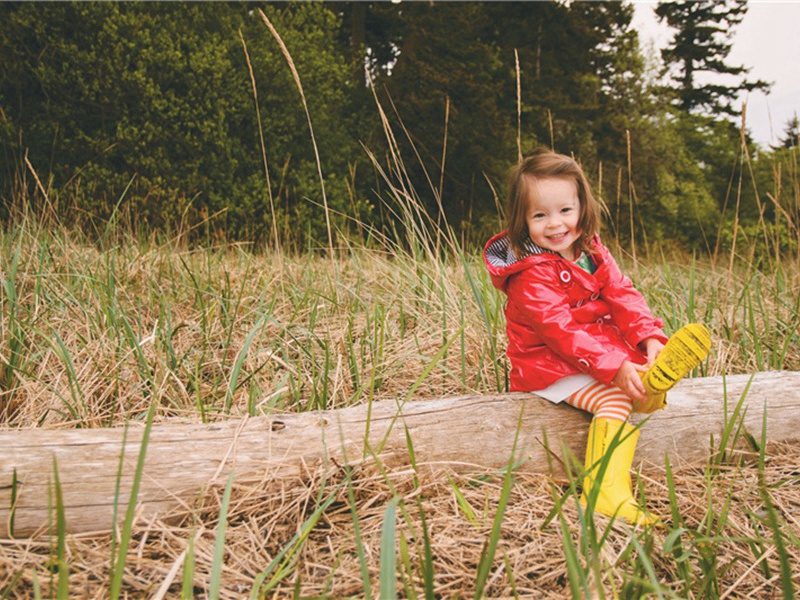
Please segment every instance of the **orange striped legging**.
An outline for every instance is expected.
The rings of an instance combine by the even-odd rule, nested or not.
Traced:
[[[597,418],[605,418],[626,421],[632,411],[632,401],[621,389],[599,382],[595,382],[579,390],[566,399],[566,402],[572,406],[591,413]]]

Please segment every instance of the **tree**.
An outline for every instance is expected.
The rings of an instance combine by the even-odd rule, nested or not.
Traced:
[[[272,212],[268,198],[251,83],[239,32],[246,38],[257,84],[276,216],[292,238],[299,241],[307,233],[324,240],[319,178],[302,103],[283,54],[255,11],[245,4],[214,3],[180,4],[1,3],[0,12],[0,111],[0,216],[8,215],[25,155],[51,191],[51,201],[75,223],[108,218],[131,181],[120,207],[137,224],[158,228],[179,223],[195,225],[216,214],[210,225],[232,238],[258,239],[271,231]],[[344,51],[335,41],[340,26],[336,16],[319,3],[297,3],[263,7],[282,36],[301,75],[318,142],[329,203],[337,212],[359,212],[363,206],[348,191],[351,167],[359,152],[357,128],[360,113],[351,109],[348,93],[351,71]]]
[[[449,223],[479,229],[483,218],[486,228],[496,228],[494,196],[486,177],[500,193],[508,167],[516,160],[516,56],[519,60],[521,83],[521,144],[523,153],[543,144],[576,156],[591,170],[601,161],[608,165],[626,164],[625,132],[641,121],[641,106],[646,103],[637,35],[631,27],[632,5],[617,2],[531,3],[507,2],[469,3],[370,3],[344,4],[342,39],[363,52],[354,56],[354,64],[367,65],[381,92],[385,86],[436,188],[445,156],[442,201]],[[438,211],[430,186],[415,155],[409,150],[406,166],[416,190],[424,194],[429,211]],[[447,104],[449,111],[446,154],[443,145]]]
[[[676,83],[671,89],[676,93],[680,108],[685,111],[703,109],[712,113],[722,113],[733,116],[741,113],[733,104],[741,91],[767,90],[770,84],[761,80],[753,81],[743,78],[751,69],[741,65],[735,66],[725,63],[731,49],[733,31],[747,13],[747,0],[679,0],[671,2],[659,2],[655,10],[657,17],[676,31],[669,46],[661,51],[666,71],[674,66],[677,70]],[[730,76],[739,80],[731,84],[705,83],[697,80],[700,73]]]
[[[232,238],[260,239],[277,229],[296,242],[327,239],[316,153],[320,156],[328,206],[335,212],[400,230],[390,209],[379,214],[371,207],[379,197],[388,200],[383,174],[404,187],[437,222],[440,209],[465,240],[480,241],[497,228],[495,194],[502,196],[505,173],[517,158],[517,56],[521,86],[519,131],[522,153],[543,145],[577,156],[614,211],[638,213],[650,239],[675,237],[674,219],[690,213],[705,234],[724,198],[739,138],[730,121],[671,109],[650,89],[632,20],[632,5],[622,2],[329,3],[269,2],[262,7],[281,36],[301,77],[317,146],[313,146],[298,90],[284,56],[252,5],[236,3],[0,3],[0,107],[0,219],[10,214],[14,189],[37,189],[30,176],[23,178],[24,156],[34,166],[55,208],[73,220],[106,220],[117,208],[145,227],[193,226],[216,214],[210,225]],[[366,68],[400,149],[403,165],[393,164],[385,130],[364,74]],[[253,91],[239,33],[245,38],[257,88],[261,124],[257,123]],[[271,189],[267,189],[259,132],[263,131]],[[698,88],[694,75],[704,64],[689,60],[691,90]],[[368,168],[364,146],[374,153],[381,168]],[[664,171],[663,156],[674,157],[675,173]],[[677,233],[695,239],[699,230],[680,226]],[[614,202],[628,193],[636,202]],[[743,3],[730,1],[725,6],[743,9]]]
[[[515,158],[513,129],[514,103],[512,71],[501,58],[496,34],[484,3],[427,3],[368,3],[362,8],[358,2],[342,8],[351,47],[362,49],[353,61],[369,71],[401,152],[403,166],[390,172],[407,179],[417,200],[436,222],[441,205],[448,222],[456,228],[469,227],[476,215],[487,213],[494,205],[491,189],[483,176],[497,177]],[[370,136],[376,156],[381,156],[383,131]]]
[[[797,148],[800,144],[800,121],[796,112],[792,118],[788,121],[784,130],[783,137],[779,142],[778,148],[789,149]]]

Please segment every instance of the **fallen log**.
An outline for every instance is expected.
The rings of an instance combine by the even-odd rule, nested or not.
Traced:
[[[409,465],[407,436],[412,440],[418,469],[472,472],[507,466],[518,429],[515,461],[521,470],[539,472],[559,471],[565,447],[576,456],[583,457],[589,415],[565,405],[554,405],[532,394],[510,393],[412,401],[401,405],[387,401],[336,410],[296,414],[279,414],[208,424],[155,424],[151,432],[138,498],[139,518],[151,519],[183,504],[190,506],[209,485],[224,483],[232,470],[237,481],[268,478],[281,486],[303,479],[310,470],[355,464],[378,457],[388,469]],[[116,490],[119,485],[117,515],[124,516],[132,484],[144,428],[130,426],[123,446],[123,428],[83,430],[17,430],[0,432],[0,537],[29,536],[46,529],[53,515],[52,490],[54,459],[57,465],[68,530],[74,532],[107,531],[112,527]],[[686,379],[669,394],[669,409],[653,414],[644,426],[635,460],[643,470],[663,468],[665,454],[674,467],[703,464],[710,456],[712,438],[718,446],[727,423],[735,420],[760,444],[765,411],[768,441],[800,439],[800,372],[764,372],[753,375]]]

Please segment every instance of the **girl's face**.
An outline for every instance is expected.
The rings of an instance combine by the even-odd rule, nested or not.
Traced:
[[[567,178],[547,178],[535,179],[527,177],[527,225],[530,238],[537,246],[560,254],[571,261],[577,259],[575,243],[580,237],[578,226],[580,211],[577,182]]]

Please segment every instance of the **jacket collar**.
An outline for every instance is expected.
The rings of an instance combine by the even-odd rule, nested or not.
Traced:
[[[508,278],[512,275],[544,261],[562,261],[582,279],[588,287],[594,288],[605,275],[607,258],[607,251],[600,241],[599,236],[595,236],[591,243],[596,252],[593,256],[597,266],[595,273],[591,275],[573,262],[563,258],[557,253],[538,247],[528,238],[524,244],[524,250],[529,253],[520,258],[511,250],[507,232],[503,232],[492,237],[487,243],[484,249],[484,263],[491,277],[494,286],[501,290],[505,289]]]
[[[540,247],[526,236],[522,243],[524,254],[522,257],[517,257],[511,247],[509,238],[506,232],[492,238],[487,244],[484,252],[486,263],[496,268],[510,267],[519,262],[531,256],[535,255],[548,254],[554,256],[561,256],[558,254]]]

